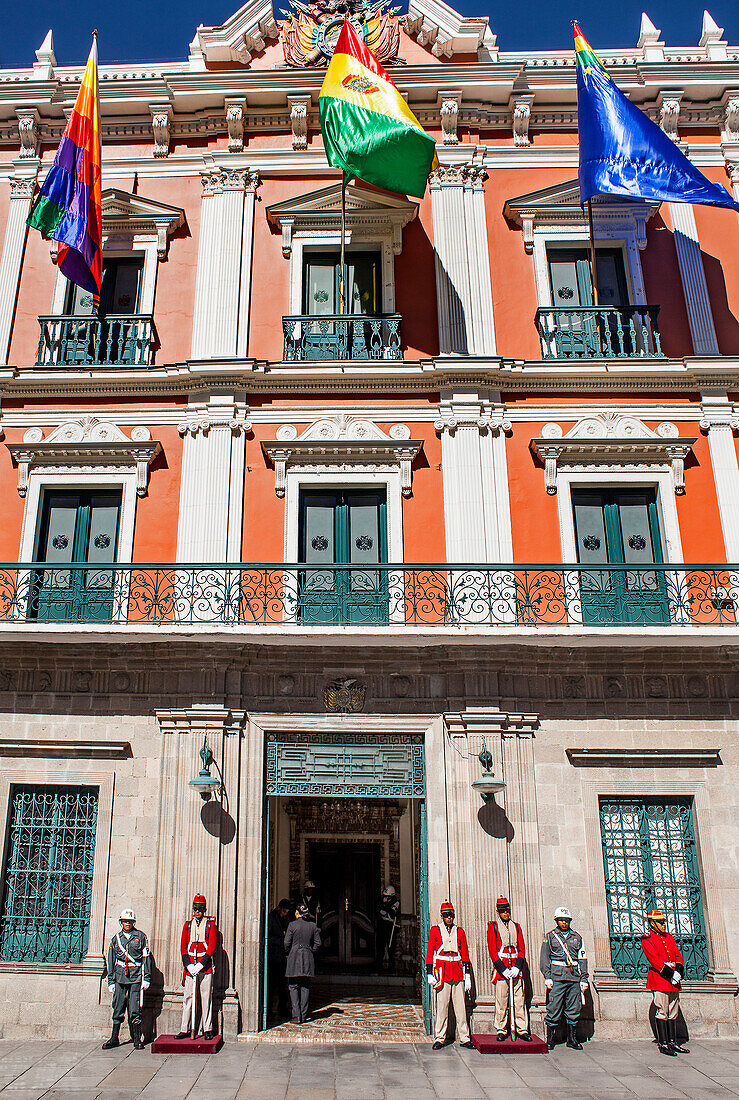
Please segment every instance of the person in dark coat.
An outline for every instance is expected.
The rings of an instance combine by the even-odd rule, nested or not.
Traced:
[[[301,904],[295,912],[296,919],[289,924],[284,938],[285,950],[287,957],[286,972],[292,1007],[292,1024],[302,1024],[307,1018],[311,978],[315,975],[314,954],[320,946],[321,940],[317,924],[312,920],[308,907]]]
[[[289,1013],[285,974],[286,966],[285,933],[289,923],[290,903],[288,899],[282,899],[269,915],[268,922],[268,983],[270,1011],[273,1016],[278,1014],[283,1017]]]

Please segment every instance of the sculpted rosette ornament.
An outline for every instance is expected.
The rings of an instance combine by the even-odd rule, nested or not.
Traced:
[[[386,0],[318,0],[310,6],[295,0],[291,0],[290,9],[283,12],[287,17],[281,28],[281,39],[286,63],[291,67],[325,66],[331,58],[345,17],[349,18],[360,36],[382,65],[397,59],[400,33],[398,12],[401,8],[389,6]]]

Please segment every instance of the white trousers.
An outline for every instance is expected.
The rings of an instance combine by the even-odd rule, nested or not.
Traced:
[[[656,1007],[656,1018],[664,1020],[673,1020],[677,1018],[679,1007],[679,994],[677,990],[673,992],[653,991],[653,1000]]]
[[[470,1038],[464,994],[463,981],[445,982],[435,996],[435,1024],[434,1041],[445,1041],[447,1032],[449,1003],[451,998],[456,1018],[457,1028],[457,1037],[460,1043],[469,1042]]]
[[[509,982],[503,979],[494,983],[495,999],[495,1027],[497,1032],[505,1032],[509,1025],[509,1005],[510,995]],[[514,1003],[513,1010],[517,1034],[528,1032],[529,1028],[524,996],[523,980],[519,978],[513,982],[513,997]]]
[[[190,1032],[193,1028],[193,1001],[196,983],[199,985],[200,992],[202,1032],[212,1032],[212,988],[213,974],[212,970],[205,973],[201,971],[195,979],[187,973],[185,980],[181,1032]]]

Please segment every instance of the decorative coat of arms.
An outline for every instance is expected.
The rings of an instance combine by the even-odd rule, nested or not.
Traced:
[[[364,705],[366,691],[365,687],[355,679],[345,679],[331,682],[324,688],[323,695],[324,706],[328,712],[339,713],[351,713],[361,711]]]
[[[345,17],[349,18],[360,35],[382,65],[396,59],[400,40],[399,7],[390,6],[387,0],[317,0],[309,6],[298,0],[290,0],[290,9],[282,12],[288,17],[282,23],[280,36],[287,65],[298,68],[327,65],[331,58]]]

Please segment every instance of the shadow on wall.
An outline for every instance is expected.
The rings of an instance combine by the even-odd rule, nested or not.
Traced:
[[[515,831],[504,810],[492,799],[478,810],[478,822],[485,833],[493,838],[504,839],[510,843],[515,835]]]
[[[722,355],[739,355],[739,322],[731,310],[729,304],[723,267],[719,259],[701,250],[701,256],[704,268],[719,349]]]
[[[395,261],[396,285],[396,309],[402,316],[402,334],[404,346],[414,349],[422,355],[435,356],[440,353],[440,340],[437,304],[437,269],[438,257],[423,225],[417,218],[403,230],[403,251]],[[452,316],[461,320],[461,332],[465,346],[451,349],[463,354],[467,351],[463,308],[458,296],[446,272],[439,265],[439,281],[442,295],[447,295],[451,304],[450,311]]]

